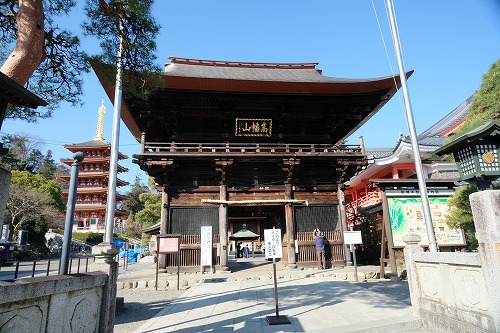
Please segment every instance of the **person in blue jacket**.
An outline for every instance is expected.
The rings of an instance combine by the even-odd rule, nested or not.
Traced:
[[[249,248],[247,243],[243,249],[243,254],[245,258],[248,258],[249,254]]]

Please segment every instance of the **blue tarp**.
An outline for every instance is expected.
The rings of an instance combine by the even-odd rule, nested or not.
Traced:
[[[137,262],[137,258],[140,253],[146,252],[147,249],[145,248],[137,248],[133,249],[129,249],[128,251],[125,251],[123,248],[119,253],[119,257],[122,258],[125,256],[126,253],[127,257],[127,262]]]
[[[137,258],[138,254],[145,252],[146,252],[147,248],[137,248],[133,249],[129,249],[127,252],[127,262],[137,262]],[[122,258],[125,256],[125,246],[126,242],[120,239],[116,239],[112,242],[116,245],[120,247],[119,257]]]

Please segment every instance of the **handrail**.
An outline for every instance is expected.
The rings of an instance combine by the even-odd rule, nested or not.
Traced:
[[[321,144],[295,144],[273,143],[188,143],[166,142],[144,142],[142,154],[153,153],[158,153],[181,154],[186,153],[209,154],[256,154],[337,154],[341,153],[356,154],[362,154],[360,145],[343,145]]]

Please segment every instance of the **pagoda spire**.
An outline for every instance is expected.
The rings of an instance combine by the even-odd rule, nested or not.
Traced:
[[[106,111],[106,107],[104,105],[104,100],[102,100],[102,104],[100,107],[98,112],[99,112],[97,125],[96,136],[92,138],[95,140],[103,141],[105,141],[103,137],[104,125],[104,115]]]

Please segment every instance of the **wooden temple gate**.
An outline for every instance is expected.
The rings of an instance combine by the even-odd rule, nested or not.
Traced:
[[[317,226],[325,234],[328,241],[327,252],[332,265],[346,263],[346,249],[342,241],[342,231],[346,229],[343,211],[342,185],[368,164],[362,145],[343,145],[346,139],[380,109],[397,92],[400,82],[391,76],[371,79],[344,79],[323,76],[315,63],[252,63],[191,59],[171,57],[171,63],[166,65],[160,81],[150,82],[133,78],[134,73],[127,73],[126,85],[140,82],[140,89],[127,89],[122,106],[122,119],[141,145],[141,153],[133,155],[133,162],[154,179],[162,194],[161,221],[147,232],[154,233],[178,233],[183,235],[181,250],[181,266],[198,266],[200,258],[199,245],[200,226],[212,225],[215,264],[227,268],[229,247],[228,237],[235,225],[235,218],[252,222],[260,207],[275,206],[260,216],[258,232],[263,236],[263,228],[281,228],[285,248],[283,259],[290,268],[316,262],[312,233]],[[93,66],[110,99],[114,100],[114,82],[106,72],[114,70],[96,62]],[[184,217],[179,215],[183,208],[192,210]],[[174,263],[173,256],[161,264]],[[146,88],[147,94],[133,94]],[[205,221],[202,212],[211,212]],[[297,240],[299,253],[294,253]]]

